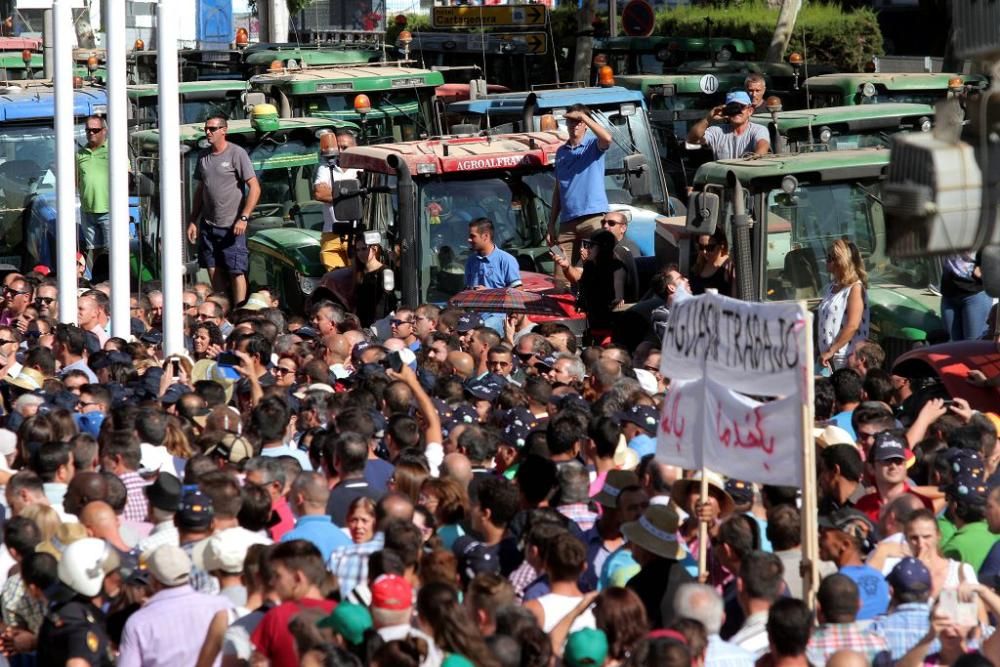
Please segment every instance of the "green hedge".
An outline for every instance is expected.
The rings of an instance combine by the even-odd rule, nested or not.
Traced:
[[[792,52],[807,53],[810,62],[829,64],[843,71],[862,71],[865,64],[874,56],[883,54],[883,43],[875,13],[868,8],[846,11],[836,5],[808,3],[800,11],[787,54]],[[713,36],[751,39],[756,47],[758,59],[763,59],[767,52],[777,20],[778,11],[767,7],[764,2],[745,2],[723,7],[701,6],[687,6],[658,13],[655,34],[692,37],[706,35],[705,17],[711,17]],[[805,35],[805,50],[803,46],[803,31]]]

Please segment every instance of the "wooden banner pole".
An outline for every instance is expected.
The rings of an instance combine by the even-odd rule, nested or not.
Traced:
[[[708,531],[708,523],[699,519],[699,550],[698,557],[699,581],[704,583],[708,581],[707,553],[709,540]],[[709,498],[708,468],[702,467],[701,472],[699,502],[707,502]]]
[[[802,553],[803,597],[810,609],[815,609],[815,594],[818,587],[818,507],[815,440],[813,435],[814,417],[814,371],[813,316],[809,311],[805,302],[801,300],[800,304],[805,314],[805,337],[802,370],[803,385],[801,389],[802,403],[802,433],[803,457],[801,526],[802,530]]]

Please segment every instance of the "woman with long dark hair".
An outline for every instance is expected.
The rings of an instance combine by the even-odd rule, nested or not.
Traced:
[[[380,244],[368,244],[364,235],[359,235],[356,239],[354,247],[354,283],[356,312],[362,325],[366,327],[393,311],[395,307],[395,298],[393,292],[385,290],[385,271],[391,268],[384,264],[383,248]]]
[[[459,602],[456,589],[445,583],[435,582],[424,585],[419,591],[417,600],[418,622],[421,629],[433,638],[438,647],[447,654],[457,654],[463,656],[479,667],[500,667],[488,649],[478,628],[464,606]]]
[[[731,296],[734,271],[734,265],[729,252],[728,242],[724,229],[718,227],[712,236],[702,235],[697,238],[697,256],[689,280],[691,292],[696,295],[705,293],[707,289],[716,289],[720,295]]]

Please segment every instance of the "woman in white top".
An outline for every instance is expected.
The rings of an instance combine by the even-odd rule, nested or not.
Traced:
[[[845,367],[849,355],[857,345],[867,340],[869,333],[869,312],[867,294],[867,275],[860,252],[855,244],[842,238],[831,243],[826,256],[826,264],[831,280],[828,290],[819,306],[817,321],[819,364],[832,370]]]
[[[977,575],[971,565],[942,556],[940,550],[940,532],[938,524],[930,510],[918,510],[905,524],[904,533],[911,553],[927,567],[931,575],[932,585],[931,597],[935,600],[943,588],[956,588],[961,583],[978,583]]]

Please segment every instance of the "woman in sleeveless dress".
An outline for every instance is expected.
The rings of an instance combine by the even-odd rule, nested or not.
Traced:
[[[846,366],[848,357],[855,347],[868,339],[870,316],[867,295],[867,275],[860,252],[854,243],[843,239],[838,239],[827,249],[826,264],[831,280],[828,290],[819,306],[817,319],[819,366],[835,370]]]

